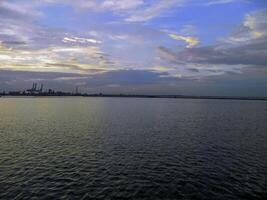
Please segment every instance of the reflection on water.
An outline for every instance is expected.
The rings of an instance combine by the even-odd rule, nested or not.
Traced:
[[[263,199],[267,197],[267,102],[261,101],[201,100],[168,99],[83,98],[0,98],[0,199],[228,199]]]

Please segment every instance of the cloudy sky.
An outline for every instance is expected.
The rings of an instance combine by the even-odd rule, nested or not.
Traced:
[[[85,92],[152,94],[175,94],[267,96],[267,5],[266,0],[74,0],[0,0],[0,91],[7,90],[20,90],[31,86],[33,81],[44,84],[46,88],[52,88],[58,90],[73,91],[76,86]]]

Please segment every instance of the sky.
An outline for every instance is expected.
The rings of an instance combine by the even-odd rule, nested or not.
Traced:
[[[209,95],[267,96],[267,0],[74,0],[0,0],[0,91],[19,90],[30,88],[33,82],[43,83],[45,88],[72,92],[78,86],[81,92],[95,93],[158,94]]]

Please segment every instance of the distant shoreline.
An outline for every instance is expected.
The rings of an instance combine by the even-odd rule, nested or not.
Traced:
[[[24,95],[12,95],[7,94],[3,95],[0,95],[0,97],[101,97],[108,98],[106,97],[119,98],[159,98],[178,99],[209,99],[228,100],[256,100],[267,101],[267,97],[243,97],[223,96],[204,96],[184,95],[137,95],[117,94],[84,94],[64,95],[43,95],[39,94],[31,95],[30,94]]]

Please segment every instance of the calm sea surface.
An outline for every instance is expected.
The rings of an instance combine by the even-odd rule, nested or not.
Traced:
[[[141,199],[226,199],[267,199],[267,101],[208,100],[116,98],[0,98],[0,199]]]

